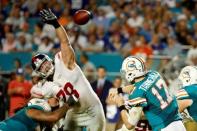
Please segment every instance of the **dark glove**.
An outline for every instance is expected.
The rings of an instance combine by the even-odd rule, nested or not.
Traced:
[[[41,10],[39,14],[41,17],[43,22],[54,26],[56,28],[60,27],[60,23],[59,25],[57,18],[54,14],[50,9],[44,9],[42,10]]]
[[[73,95],[69,96],[69,97],[67,101],[67,104],[70,106],[72,106],[76,104],[76,102],[77,104],[79,100]]]

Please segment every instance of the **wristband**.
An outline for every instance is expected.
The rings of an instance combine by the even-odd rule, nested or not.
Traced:
[[[54,20],[52,23],[55,28],[56,28],[60,27],[60,23],[59,25],[58,20]]]
[[[121,112],[123,110],[127,110],[125,106],[126,105],[122,105],[118,107],[119,111]]]
[[[118,94],[123,93],[123,91],[121,87],[117,88],[117,90]]]

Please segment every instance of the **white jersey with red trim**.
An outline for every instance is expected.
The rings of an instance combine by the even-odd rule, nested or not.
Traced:
[[[99,99],[93,90],[90,84],[86,78],[78,65],[76,64],[74,69],[72,70],[70,70],[65,66],[63,61],[61,57],[61,53],[57,53],[55,57],[55,71],[53,79],[55,83],[59,84],[59,86],[63,87],[56,95],[56,97],[61,98],[63,98],[65,102],[66,100],[66,95],[70,95],[72,94],[79,98],[80,105],[79,110],[80,108],[80,111],[85,109],[90,106],[97,104],[101,104],[100,103]]]

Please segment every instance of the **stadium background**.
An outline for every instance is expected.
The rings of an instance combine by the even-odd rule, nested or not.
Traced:
[[[0,74],[0,120],[4,119],[8,116],[9,104],[9,98],[11,97],[7,92],[10,82],[15,79],[15,73],[19,68],[23,68],[25,79],[31,82],[32,74],[30,66],[31,56],[38,52],[43,52],[49,54],[53,57],[55,53],[59,51],[59,42],[54,32],[54,29],[48,25],[44,25],[40,20],[38,12],[44,8],[51,8],[53,12],[57,15],[61,24],[67,29],[71,43],[76,53],[77,60],[82,69],[87,76],[91,83],[98,79],[98,73],[95,69],[100,66],[104,66],[108,72],[106,78],[113,83],[115,77],[120,75],[119,72],[122,60],[129,55],[137,55],[142,57],[146,61],[148,69],[153,69],[159,71],[167,81],[170,87],[172,87],[181,68],[186,65],[197,65],[197,0],[50,0],[50,2],[47,0],[0,0]],[[73,23],[72,17],[75,11],[81,9],[87,9],[93,13],[94,18],[85,25],[79,26]]]

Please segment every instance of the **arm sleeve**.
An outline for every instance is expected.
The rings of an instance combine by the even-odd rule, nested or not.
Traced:
[[[129,100],[125,101],[125,105],[127,109],[129,109],[133,107],[146,107],[147,105],[147,100],[145,96],[145,92],[143,90],[136,88],[135,88],[133,92],[129,95]]]
[[[177,92],[176,97],[179,101],[180,100],[186,99],[190,99],[188,92],[184,89],[181,89]]]

